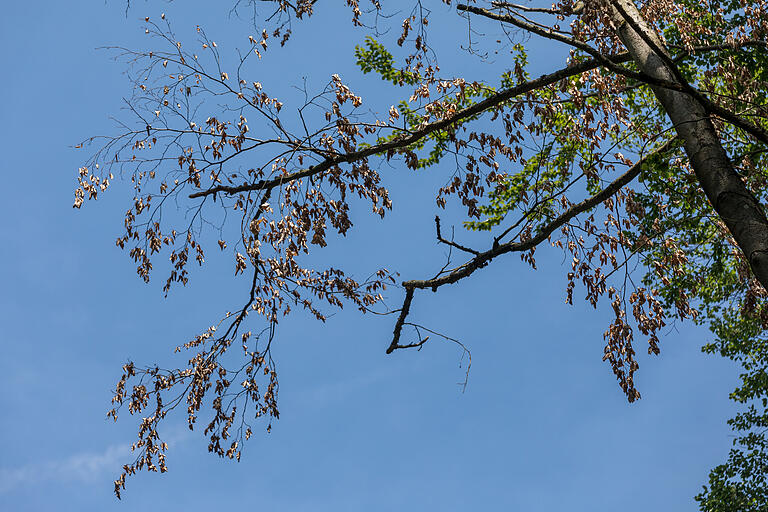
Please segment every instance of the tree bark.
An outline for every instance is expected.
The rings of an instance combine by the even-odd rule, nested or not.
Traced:
[[[688,93],[661,87],[651,87],[674,125],[700,184],[713,207],[726,225],[749,263],[754,275],[766,290],[768,290],[768,223],[763,208],[735,170],[723,146],[706,109],[696,97]],[[610,0],[613,6],[613,15],[617,28],[618,36],[642,72],[655,79],[687,86],[664,52],[666,51],[659,37],[645,22],[640,12],[631,0]]]

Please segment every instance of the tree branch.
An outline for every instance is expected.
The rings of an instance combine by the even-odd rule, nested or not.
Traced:
[[[529,239],[517,242],[512,241],[499,245],[479,254],[466,263],[447,274],[426,280],[410,280],[402,283],[406,291],[403,307],[395,327],[393,340],[386,352],[390,353],[397,348],[402,328],[409,312],[415,289],[431,289],[435,291],[441,286],[454,283],[470,275],[475,271],[487,265],[490,261],[499,256],[511,252],[522,252],[532,249],[546,239],[556,230],[578,215],[596,206],[613,195],[636,178],[650,158],[663,154],[671,149],[677,139],[673,138],[668,141],[639,160],[623,174],[599,192],[592,196],[572,206],[547,225],[540,229],[536,235]]]
[[[590,55],[611,71],[626,77],[630,78],[655,86],[686,93],[700,101],[709,112],[718,116],[734,126],[743,130],[762,142],[768,144],[768,132],[760,127],[751,123],[729,110],[716,104],[686,81],[673,60],[653,38],[643,30],[637,24],[619,4],[613,6],[624,22],[630,25],[635,31],[654,51],[665,64],[676,80],[672,81],[626,69],[613,60],[608,60],[596,49],[585,43],[550,30],[546,30],[540,27],[511,15],[498,14],[486,9],[463,4],[457,4],[457,9],[513,25],[528,32],[569,45]],[[695,48],[694,51],[705,51],[723,49],[718,46]],[[750,41],[744,45],[763,46],[767,44],[758,41]]]
[[[593,56],[595,59],[600,60],[605,57],[599,52],[586,43],[564,35],[551,29],[547,30],[541,27],[518,18],[512,15],[505,15],[496,13],[487,9],[465,4],[456,4],[457,10],[467,12],[513,25],[528,32],[569,45]]]
[[[634,31],[654,52],[664,63],[677,82],[682,86],[681,91],[686,93],[700,101],[709,112],[718,116],[734,126],[743,130],[762,142],[768,144],[768,132],[762,128],[751,123],[737,114],[713,102],[703,93],[688,82],[672,58],[665,49],[655,33],[650,33],[641,26],[622,6],[619,1],[611,5],[621,17]]]
[[[393,339],[389,347],[387,348],[386,353],[389,354],[401,347],[399,341],[404,323],[409,313],[414,293],[414,287],[406,288],[406,293],[402,307],[393,332]]]
[[[190,194],[189,198],[198,198],[221,193],[230,195],[248,191],[269,190],[284,183],[319,174],[339,164],[353,162],[374,155],[404,148],[435,132],[445,129],[458,122],[494,108],[515,97],[558,82],[563,79],[589,71],[603,65],[603,60],[592,59],[564,68],[499,92],[481,101],[459,111],[453,116],[430,123],[417,130],[392,140],[349,153],[330,156],[320,164],[275,178],[237,186],[228,186],[220,185]],[[631,57],[626,53],[613,56],[605,56],[601,59],[614,63],[628,62]]]
[[[439,216],[435,216],[436,232],[436,236],[438,241],[449,246],[454,247],[462,251],[477,255],[479,254],[479,251],[466,247],[457,243],[452,240],[448,240],[444,238],[441,233],[441,225]]]

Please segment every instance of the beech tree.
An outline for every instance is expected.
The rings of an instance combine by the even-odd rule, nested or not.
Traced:
[[[211,453],[240,460],[242,443],[252,435],[251,421],[262,417],[268,431],[278,415],[278,375],[270,352],[279,319],[299,308],[324,321],[329,310],[351,304],[363,313],[392,314],[393,335],[385,353],[422,346],[431,336],[451,339],[449,333],[415,323],[410,305],[449,284],[457,284],[514,252],[535,269],[537,248],[548,245],[568,255],[566,302],[583,293],[589,305],[610,308],[614,317],[604,334],[604,357],[630,403],[641,397],[635,386],[637,335],[643,336],[649,353],[659,354],[661,329],[675,319],[709,325],[715,340],[703,348],[743,364],[742,385],[731,394],[745,409],[729,422],[738,434],[728,460],[713,470],[698,500],[702,510],[768,511],[768,448],[765,435],[768,424],[768,222],[763,207],[768,191],[768,3],[764,0],[647,0],[596,0],[517,4],[501,1],[446,4],[473,26],[498,26],[508,35],[511,52],[493,62],[497,83],[441,74],[438,56],[460,50],[429,45],[430,13],[422,1],[407,6],[347,0],[351,23],[371,34],[354,49],[361,73],[375,73],[392,85],[391,107],[377,115],[363,108],[365,100],[330,69],[326,88],[308,92],[304,104],[287,106],[280,94],[249,78],[248,65],[267,51],[279,51],[319,7],[313,0],[253,2],[254,25],[267,27],[246,40],[232,68],[225,65],[224,51],[197,26],[197,41],[177,40],[166,17],[145,19],[153,50],[119,49],[130,66],[134,92],[117,134],[86,139],[91,154],[79,172],[75,208],[105,191],[117,174],[130,179],[133,196],[118,243],[136,263],[138,276],[148,282],[156,257],[171,259],[163,290],[188,283],[190,261],[203,265],[208,243],[233,253],[235,273],[249,277],[241,308],[223,313],[215,325],[175,348],[191,354],[186,366],[174,369],[125,364],[109,415],[116,420],[122,407],[143,415],[133,447],[137,456],[114,483],[118,498],[128,476],[142,469],[165,471],[166,448],[158,428],[170,412],[183,403],[191,430],[202,417]],[[487,236],[487,244],[472,247],[446,232],[435,217],[435,239],[452,251],[450,261],[435,261],[434,277],[408,276],[408,269],[374,269],[363,282],[346,275],[343,261],[326,269],[312,265],[312,254],[352,228],[356,208],[364,201],[382,219],[392,207],[382,162],[437,173],[446,180],[432,198],[440,208],[461,207],[464,227]],[[539,76],[530,76],[525,41],[538,37],[552,45],[552,55],[564,55],[561,66]],[[381,25],[389,22],[398,28],[391,41]],[[230,212],[219,228],[207,229],[222,212]],[[400,308],[389,309],[383,297],[400,300]]]

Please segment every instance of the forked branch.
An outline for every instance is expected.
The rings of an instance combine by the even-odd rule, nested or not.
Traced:
[[[396,323],[392,342],[387,349],[387,354],[399,348],[405,348],[399,344],[402,328],[409,312],[415,289],[431,289],[435,292],[439,287],[457,282],[485,266],[492,260],[501,255],[512,252],[524,252],[536,247],[558,229],[580,214],[591,209],[611,197],[637,177],[650,159],[668,152],[675,144],[676,138],[669,140],[643,157],[620,176],[599,192],[584,200],[572,206],[548,224],[540,229],[536,235],[528,239],[519,241],[511,241],[503,244],[497,245],[486,251],[478,254],[467,262],[446,274],[425,280],[415,280],[403,281],[402,286],[406,289],[406,294],[399,318]]]
[[[198,198],[221,193],[232,195],[249,191],[270,190],[281,185],[303,178],[317,175],[343,163],[352,163],[377,154],[390,154],[408,147],[433,133],[449,128],[456,123],[495,108],[516,97],[559,82],[564,79],[581,74],[601,66],[603,62],[596,59],[591,59],[556,71],[496,93],[481,101],[458,111],[454,115],[435,121],[392,140],[374,145],[352,152],[330,156],[325,160],[317,165],[271,179],[235,186],[217,185],[201,191],[190,194],[189,198]],[[606,56],[605,59],[616,64],[629,61],[631,57],[626,53],[613,56]]]

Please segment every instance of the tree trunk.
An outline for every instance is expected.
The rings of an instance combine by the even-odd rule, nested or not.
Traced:
[[[755,276],[768,291],[768,221],[760,204],[736,172],[704,107],[696,98],[687,93],[661,87],[651,87],[673,123],[701,186],[713,207],[726,225],[747,259]],[[654,31],[648,27],[638,9],[631,0],[610,0],[614,6],[614,19],[618,28],[618,36],[642,72],[660,81],[680,83],[663,56],[658,53],[666,51],[662,42]],[[642,30],[644,34],[640,35],[636,29]]]

